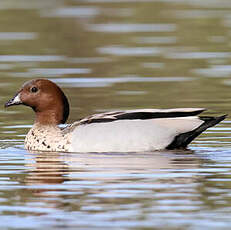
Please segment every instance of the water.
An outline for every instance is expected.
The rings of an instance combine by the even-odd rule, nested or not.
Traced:
[[[140,1],[128,0],[0,0],[0,101],[2,105],[13,96],[22,83],[33,78],[42,77],[49,78],[61,86],[68,97],[71,105],[69,123],[93,113],[119,109],[189,107],[204,107],[209,109],[205,114],[210,115],[231,114],[230,103],[230,95],[231,52],[230,48],[231,4],[230,0],[188,0],[146,0]],[[168,151],[144,153],[92,154],[49,153],[27,152],[23,147],[23,141],[26,133],[33,123],[33,112],[27,107],[0,108],[0,211],[1,229],[141,229],[165,229],[169,230],[182,229],[230,229],[231,219],[231,123],[229,118],[216,127],[211,128],[192,143],[188,151]]]

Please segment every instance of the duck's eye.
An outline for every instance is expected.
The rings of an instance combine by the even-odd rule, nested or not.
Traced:
[[[29,90],[33,93],[36,93],[38,90],[38,88],[34,86],[35,87],[33,87]]]

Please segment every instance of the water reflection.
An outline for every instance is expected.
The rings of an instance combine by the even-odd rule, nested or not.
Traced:
[[[33,153],[28,161],[26,165],[27,175],[24,181],[32,190],[36,188],[34,195],[39,196],[47,195],[56,197],[62,195],[81,194],[81,198],[85,200],[87,205],[89,197],[100,199],[110,198],[112,199],[121,198],[134,199],[144,197],[148,198],[147,194],[160,190],[163,197],[163,192],[174,196],[175,190],[184,185],[196,182],[196,171],[201,167],[202,160],[190,152],[185,152],[177,153],[172,152],[168,153],[161,152],[157,153],[111,154],[82,154],[42,153]],[[167,191],[170,186],[172,191]],[[53,187],[56,183],[58,186]],[[84,198],[82,194],[85,194]]]
[[[33,184],[57,184],[62,183],[68,179],[68,178],[64,176],[68,174],[68,165],[64,163],[64,162],[59,153],[51,153],[47,154],[45,153],[41,153],[39,154],[35,154],[31,160],[32,162],[26,165],[29,169],[25,182],[30,185]]]

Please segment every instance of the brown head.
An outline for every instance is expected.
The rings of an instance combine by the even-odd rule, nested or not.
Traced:
[[[69,104],[67,99],[62,90],[56,84],[49,80],[45,79],[36,79],[26,82],[15,96],[5,104],[5,107],[9,107],[9,106],[22,104],[30,107],[34,110],[36,114],[36,118],[35,122],[41,124],[48,125],[46,124],[55,125],[65,123],[68,117],[69,113]]]

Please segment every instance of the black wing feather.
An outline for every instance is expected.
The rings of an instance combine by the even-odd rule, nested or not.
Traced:
[[[149,112],[137,112],[127,113],[114,116],[119,120],[128,120],[139,119],[143,120],[148,119],[167,118],[180,117],[194,116],[199,114],[205,110],[198,110],[200,111],[182,112],[184,111],[178,112],[153,112],[155,113]]]
[[[180,148],[185,149],[190,142],[198,136],[204,131],[210,127],[211,127],[217,124],[223,120],[228,116],[226,115],[222,115],[224,116],[216,117],[201,117],[199,118],[205,122],[200,125],[200,126],[193,130],[185,133],[180,134],[174,138],[174,140],[165,148],[170,150],[174,149],[178,149]]]

